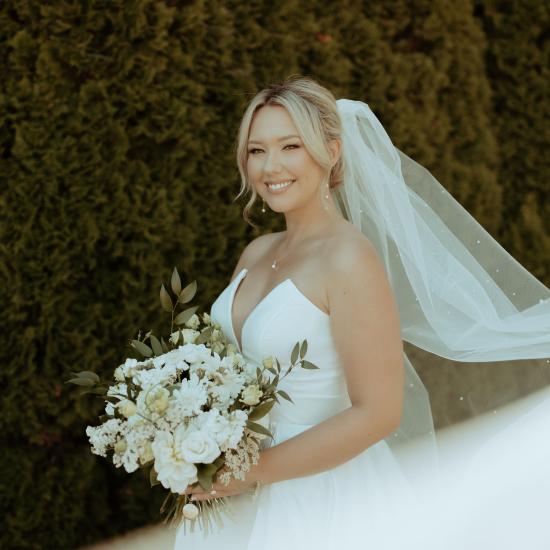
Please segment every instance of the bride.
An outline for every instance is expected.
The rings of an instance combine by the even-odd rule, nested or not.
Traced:
[[[443,357],[464,361],[539,358],[550,355],[548,289],[527,272],[453,199],[429,172],[394,147],[373,112],[363,102],[335,99],[331,92],[310,78],[294,77],[260,91],[247,106],[239,130],[237,160],[242,179],[241,193],[252,194],[244,213],[245,220],[256,198],[285,217],[286,231],[258,236],[243,249],[230,281],[212,305],[210,315],[248,361],[260,363],[267,356],[277,357],[285,371],[295,341],[308,340],[308,359],[320,368],[316,370],[295,369],[279,385],[293,399],[276,404],[269,415],[273,440],[266,440],[258,464],[252,467],[244,481],[233,479],[227,486],[217,482],[210,493],[196,485],[187,490],[196,502],[229,496],[234,517],[210,532],[178,528],[175,549],[218,548],[265,550],[279,548],[398,548],[398,538],[406,511],[423,506],[417,486],[425,483],[418,464],[436,480],[438,476],[436,445],[428,394],[403,350],[403,339]],[[411,460],[412,443],[421,442]],[[511,289],[524,289],[520,297]],[[506,279],[498,276],[506,268]]]

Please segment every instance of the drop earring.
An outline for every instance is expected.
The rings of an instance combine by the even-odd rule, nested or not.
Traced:
[[[325,195],[324,195],[326,200],[328,201],[329,197],[329,184],[330,183],[326,182],[326,188]],[[322,199],[323,208],[326,210],[328,210],[328,204],[324,201]]]
[[[262,213],[265,213],[266,212],[265,205],[265,201],[266,200],[262,199],[262,210],[261,208]]]

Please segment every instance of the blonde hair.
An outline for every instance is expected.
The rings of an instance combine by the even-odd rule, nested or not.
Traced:
[[[248,148],[247,143],[254,114],[265,105],[277,105],[285,108],[293,121],[308,152],[319,165],[327,171],[321,186],[321,191],[328,178],[329,189],[334,189],[343,183],[343,163],[342,155],[331,170],[331,152],[327,144],[334,139],[341,139],[341,123],[335,98],[330,91],[309,77],[297,76],[290,76],[282,82],[268,86],[255,95],[245,110],[238,132],[236,156],[238,168],[241,176],[241,187],[235,201],[246,191],[252,195],[243,210],[243,217],[248,224],[258,227],[251,219],[249,214],[258,195],[254,186],[249,181],[247,172]]]

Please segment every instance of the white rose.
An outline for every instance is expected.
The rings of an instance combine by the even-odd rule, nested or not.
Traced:
[[[208,433],[200,430],[197,430],[187,434],[181,444],[180,452],[185,461],[192,463],[204,463],[208,464],[213,462],[221,453],[217,443]]]
[[[196,505],[192,503],[188,503],[182,508],[182,512],[184,516],[188,519],[194,520],[198,515],[199,511]]]
[[[186,461],[179,457],[177,441],[171,433],[166,431],[158,431],[151,446],[155,459],[154,468],[157,473],[157,478],[164,487],[178,493],[183,493],[187,488],[189,484],[194,484],[197,480],[197,469],[195,465]]]
[[[120,382],[124,382],[124,372],[122,366],[120,366],[116,368],[114,372],[114,379]]]
[[[246,387],[242,392],[242,397],[241,401],[247,405],[254,405],[258,404],[263,393],[259,388],[258,385],[253,384]]]
[[[135,403],[127,399],[123,399],[117,403],[117,407],[120,412],[125,418],[129,418],[136,413],[137,408]]]

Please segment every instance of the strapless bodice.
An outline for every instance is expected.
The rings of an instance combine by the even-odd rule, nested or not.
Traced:
[[[317,365],[320,369],[305,369],[297,366],[279,383],[279,389],[287,391],[294,403],[281,399],[271,410],[271,418],[276,423],[288,423],[308,427],[326,419],[350,406],[346,383],[339,356],[335,348],[330,329],[330,316],[314,304],[301,292],[291,279],[287,278],[276,286],[255,306],[246,319],[242,328],[242,350],[239,350],[248,361],[259,365],[264,358],[271,356],[278,358],[284,374],[290,365],[291,352],[296,342],[306,339],[308,347],[305,359]],[[233,299],[240,283],[248,271],[244,267],[221,293],[211,306],[210,315],[220,326],[225,335],[239,349],[232,321]]]

